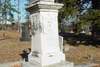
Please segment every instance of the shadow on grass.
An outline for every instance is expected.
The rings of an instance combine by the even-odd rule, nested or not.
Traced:
[[[100,45],[100,37],[99,39],[96,37],[91,36],[93,35],[87,35],[82,33],[78,34],[72,33],[60,33],[60,35],[64,37],[64,40],[66,40],[68,44],[75,46],[80,46],[78,45],[83,44],[87,46],[91,45],[97,47],[99,47]]]

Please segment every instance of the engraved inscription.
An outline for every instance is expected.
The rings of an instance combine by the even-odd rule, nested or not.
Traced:
[[[36,32],[41,32],[42,30],[42,26],[39,20],[38,15],[33,15],[32,18],[32,32],[33,36]]]
[[[39,56],[40,53],[37,51],[33,51],[32,54],[32,56],[36,57],[40,57]]]

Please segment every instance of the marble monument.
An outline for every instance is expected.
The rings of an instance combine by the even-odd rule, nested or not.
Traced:
[[[29,55],[29,60],[30,66],[28,67],[43,67],[48,66],[54,67],[56,66],[51,66],[56,64],[58,65],[57,67],[60,65],[58,64],[65,61],[65,56],[61,50],[60,51],[59,42],[58,27],[58,11],[61,7],[62,9],[63,4],[55,3],[54,0],[31,0],[29,6],[27,7],[27,11],[29,11],[31,15],[30,16],[32,27],[32,50],[30,54]],[[67,67],[73,67],[73,63],[69,63],[71,64],[67,65]]]

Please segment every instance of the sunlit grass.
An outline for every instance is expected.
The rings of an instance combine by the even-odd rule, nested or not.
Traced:
[[[29,42],[22,42],[19,40],[19,36],[20,37],[18,32],[16,31],[0,31],[0,39],[1,37],[0,44],[0,63],[5,62],[19,61],[21,58],[19,54],[21,53],[23,49],[30,48],[31,43]],[[4,38],[2,35],[4,32],[6,35]]]

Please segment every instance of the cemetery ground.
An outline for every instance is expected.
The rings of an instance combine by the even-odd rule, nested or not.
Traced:
[[[6,32],[4,31],[0,31],[0,63],[4,63],[13,62],[20,61],[21,59],[20,55],[18,54],[21,54],[23,49],[30,48],[31,46],[31,42],[29,41],[20,41],[19,39],[20,35],[19,34],[17,31],[6,31]],[[99,63],[100,65],[100,47],[91,46],[91,45],[89,46],[88,44],[88,46],[81,44],[78,46],[70,46],[72,45],[65,44],[64,48],[65,47],[66,48],[70,47],[69,50],[70,51],[64,52],[66,56],[66,60],[69,61],[73,62],[76,64],[93,63],[91,62],[95,63]],[[7,34],[3,35],[4,32]]]
[[[20,54],[23,52],[21,51],[27,48],[30,48],[30,44],[32,44],[28,41],[29,42],[20,41],[19,38],[20,36],[18,32],[16,31],[0,31],[0,63],[4,63],[8,62],[19,61],[21,58],[19,54]],[[5,35],[2,34],[6,33],[5,34]]]

